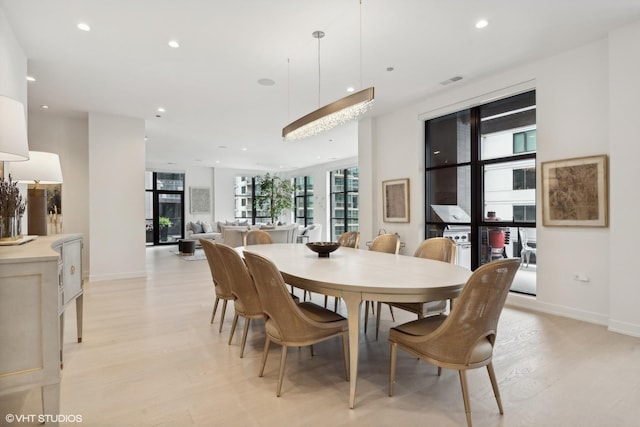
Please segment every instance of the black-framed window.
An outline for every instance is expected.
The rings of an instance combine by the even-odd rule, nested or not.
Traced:
[[[334,241],[343,233],[347,231],[359,231],[358,169],[357,167],[335,170],[330,172],[330,207],[331,239]]]
[[[467,242],[471,245],[471,270],[491,259],[491,253],[487,248],[489,231],[499,228],[504,230],[506,246],[512,230],[517,241],[517,227],[535,227],[536,110],[535,91],[525,93],[429,120],[425,124],[425,238],[441,236],[451,237],[456,234],[468,232]],[[511,246],[505,253],[511,256],[519,256]]]
[[[250,224],[269,223],[272,221],[269,210],[261,209],[257,209],[257,200],[261,198],[266,198],[267,196],[261,194],[260,188],[256,181],[256,177],[248,176],[235,176],[234,195],[235,200],[234,207],[234,215],[236,220],[242,221],[247,220]]]
[[[301,176],[294,178],[295,194],[294,203],[295,219],[298,224],[306,227],[314,223],[314,185],[312,176]]]
[[[184,187],[185,177],[184,173],[145,171],[146,244],[150,245],[175,244],[179,239],[184,238]]]

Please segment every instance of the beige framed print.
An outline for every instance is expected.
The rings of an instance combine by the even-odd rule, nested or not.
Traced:
[[[409,178],[404,179],[390,180],[382,182],[383,204],[383,222],[410,222],[409,182]]]
[[[190,187],[190,212],[195,214],[211,213],[211,205],[210,188],[206,187]]]
[[[542,196],[543,226],[608,227],[608,186],[607,155],[594,156],[544,162],[542,164]]]

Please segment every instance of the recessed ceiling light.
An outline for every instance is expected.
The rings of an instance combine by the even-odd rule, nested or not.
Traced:
[[[262,78],[257,81],[259,85],[267,86],[271,86],[275,85],[275,81],[273,79],[267,78]]]
[[[247,148],[242,148],[242,151],[247,151]]]
[[[354,92],[355,89],[352,87],[348,87],[347,90],[347,92],[352,93],[350,92]]]
[[[394,67],[387,67],[386,70],[387,71],[389,72],[394,71]]]
[[[156,110],[159,112],[164,113],[166,110],[162,107],[160,107]]]
[[[216,160],[215,163],[218,164],[221,162],[218,160]]]
[[[26,79],[26,80],[30,82],[34,82],[36,81],[35,77],[31,76],[27,76]]]
[[[484,19],[482,19],[476,22],[475,26],[477,29],[481,29],[487,27],[488,25],[488,21]]]
[[[91,30],[91,28],[88,24],[84,23],[79,23],[77,26],[77,28],[83,31],[87,31],[87,32]]]
[[[41,108],[43,109],[47,109],[50,107],[47,105],[41,105]]]
[[[168,46],[172,48],[179,48],[180,46],[179,42],[176,41],[176,40],[172,40],[168,42]]]
[[[218,148],[223,149],[229,148],[228,147],[224,145],[220,145],[219,147],[218,145]]]

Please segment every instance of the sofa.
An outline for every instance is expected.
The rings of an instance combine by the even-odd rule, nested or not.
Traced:
[[[296,243],[300,227],[296,224],[284,225],[275,225],[261,224],[251,225],[245,220],[237,221],[218,221],[213,226],[205,222],[200,221],[194,222],[188,222],[186,226],[186,239],[208,239],[234,247],[242,246],[244,234],[249,230],[258,229],[264,230],[270,234],[274,243]]]
[[[210,223],[202,221],[193,222],[189,221],[186,225],[186,233],[185,238],[191,240],[207,239],[211,240],[220,241],[222,237],[221,233],[210,224]]]

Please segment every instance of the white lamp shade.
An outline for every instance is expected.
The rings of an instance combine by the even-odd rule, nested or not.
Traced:
[[[34,151],[29,151],[29,160],[20,162],[9,163],[9,173],[14,181],[31,184],[35,183],[46,184],[53,184],[62,183],[63,181],[59,157],[57,154],[53,153]]]
[[[26,122],[24,106],[19,102],[13,99],[0,95],[0,161],[23,161],[29,158]]]

